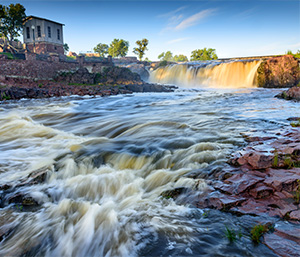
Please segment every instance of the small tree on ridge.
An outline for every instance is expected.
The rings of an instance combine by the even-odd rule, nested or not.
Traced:
[[[137,43],[138,47],[134,48],[133,53],[137,54],[140,61],[141,61],[144,55],[146,50],[148,50],[147,47],[147,46],[149,42],[148,40],[144,38],[144,39],[136,41],[136,45]]]

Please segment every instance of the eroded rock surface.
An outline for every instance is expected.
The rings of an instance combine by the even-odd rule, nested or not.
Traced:
[[[297,85],[300,79],[300,71],[299,64],[297,59],[291,55],[282,56],[271,58],[262,62],[258,68],[257,73],[258,73],[257,78],[258,84],[260,87],[271,88],[277,88],[292,87]]]

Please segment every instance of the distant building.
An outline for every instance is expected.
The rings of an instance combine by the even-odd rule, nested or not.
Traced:
[[[64,50],[63,45],[64,44],[63,37],[63,28],[64,24],[63,24],[46,19],[34,16],[29,16],[24,19],[23,25],[23,37],[25,46],[28,51],[40,54],[47,54],[51,53],[64,54]]]

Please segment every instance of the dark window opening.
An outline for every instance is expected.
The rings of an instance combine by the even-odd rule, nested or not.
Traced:
[[[37,31],[38,37],[41,37],[41,27],[39,26],[37,26]]]
[[[48,37],[51,38],[51,27],[48,26]]]
[[[30,37],[30,28],[28,27],[26,27],[26,31],[27,39],[31,38]]]
[[[60,40],[60,29],[57,29],[57,39]]]

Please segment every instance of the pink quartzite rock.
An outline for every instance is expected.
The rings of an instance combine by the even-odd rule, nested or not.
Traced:
[[[214,208],[240,214],[244,214],[260,216],[281,217],[279,218],[289,219],[294,222],[300,222],[300,205],[295,203],[295,195],[300,189],[300,168],[295,168],[300,162],[300,128],[288,128],[290,129],[273,131],[271,135],[266,135],[266,132],[259,132],[258,141],[254,141],[254,136],[249,145],[237,153],[228,163],[239,167],[224,168],[224,176],[218,174],[216,178],[221,178],[221,181],[215,181],[212,185],[215,191],[207,195],[200,199],[197,206],[201,208],[205,207]],[[267,141],[261,141],[262,137]]]
[[[300,180],[300,175],[294,173],[287,170],[279,169],[269,169],[267,170],[268,176],[264,181],[265,184],[275,189],[276,191],[280,191],[284,189],[287,191],[293,191],[295,190],[297,185],[298,185],[298,180]]]
[[[290,212],[289,216],[291,220],[300,220],[300,211],[298,208],[298,210]],[[299,234],[300,236],[300,232],[299,230]]]
[[[297,85],[299,81],[300,76],[299,72],[300,70],[298,62],[296,58],[291,55],[284,55],[286,56],[274,57],[269,59],[261,63],[257,70],[257,77],[258,85],[261,87],[271,88],[276,87],[291,87]]]
[[[294,241],[285,238],[275,233],[271,234],[265,234],[264,237],[265,244],[272,250],[277,254],[280,256],[291,257],[299,257],[300,249],[300,244]]]
[[[249,189],[255,185],[257,183],[264,180],[263,178],[259,177],[249,174],[237,174],[232,176],[224,182],[228,182],[232,183],[232,194],[239,194]]]

